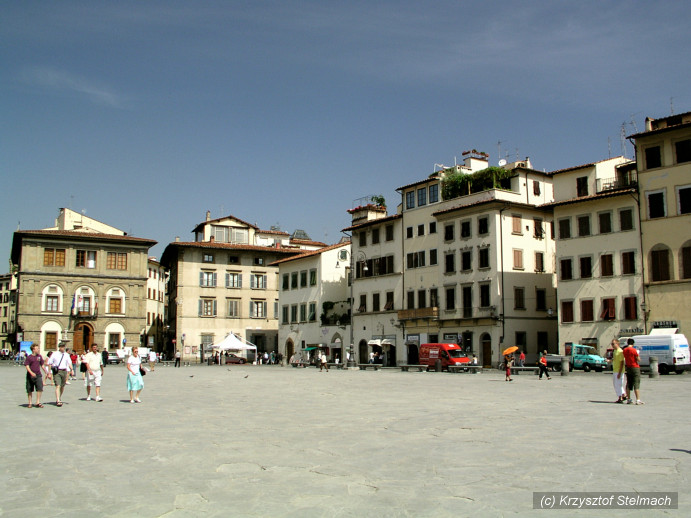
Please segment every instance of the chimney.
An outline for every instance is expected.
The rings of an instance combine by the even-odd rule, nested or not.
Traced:
[[[180,237],[178,236],[175,237],[175,242],[180,242]]]
[[[210,215],[210,211],[207,210],[206,215],[206,220],[207,222],[210,221],[211,217]]]

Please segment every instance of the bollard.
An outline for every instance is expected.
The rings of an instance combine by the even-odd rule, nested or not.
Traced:
[[[658,364],[658,358],[655,356],[650,356],[649,360],[650,362],[650,368],[649,377],[651,378],[655,378],[659,377]]]
[[[569,357],[565,356],[564,355],[561,359],[561,376],[567,376],[569,373],[570,365],[570,361]]]
[[[442,372],[442,363],[440,359],[437,359],[435,362],[435,371],[438,372]]]

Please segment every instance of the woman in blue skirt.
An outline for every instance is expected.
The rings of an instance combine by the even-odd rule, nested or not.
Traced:
[[[144,386],[143,379],[140,371],[141,367],[141,359],[138,354],[138,348],[134,347],[132,350],[132,355],[128,358],[127,363],[128,374],[127,377],[127,386],[130,396],[130,403],[141,403],[139,397],[140,393]]]

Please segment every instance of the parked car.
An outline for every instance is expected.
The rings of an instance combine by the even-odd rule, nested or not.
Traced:
[[[107,363],[110,364],[117,364],[121,363],[122,359],[118,356],[116,352],[109,351],[108,354],[108,358]]]
[[[225,363],[228,364],[244,364],[248,361],[244,358],[232,353],[225,357]]]

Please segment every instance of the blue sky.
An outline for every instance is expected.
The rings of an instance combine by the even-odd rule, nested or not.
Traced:
[[[645,116],[659,117],[691,110],[690,15],[685,2],[601,1],[376,1],[112,1],[3,2],[0,8],[0,169],[4,194],[0,212],[0,254],[8,259],[13,231],[51,226],[60,207],[69,207],[136,235],[160,242],[150,253],[158,257],[175,236],[192,240],[191,230],[210,210],[213,218],[231,214],[266,229],[276,224],[288,233],[303,228],[313,239],[333,243],[340,238],[354,200],[372,194],[384,194],[391,213],[399,202],[395,188],[432,174],[435,164],[452,165],[467,148],[489,152],[492,166],[501,158],[530,157],[535,169],[551,171],[620,155],[622,123],[628,135],[642,129]]]

